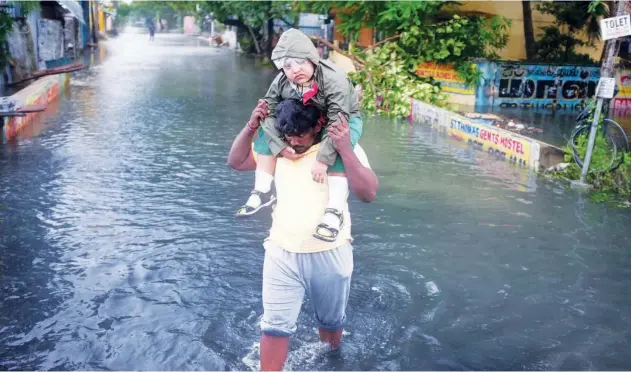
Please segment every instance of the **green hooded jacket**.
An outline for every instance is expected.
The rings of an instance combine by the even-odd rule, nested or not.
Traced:
[[[312,41],[303,33],[296,29],[289,29],[282,34],[272,53],[272,61],[284,58],[300,58],[310,60],[315,66],[313,79],[318,85],[318,93],[309,100],[322,111],[327,121],[326,127],[337,120],[339,111],[343,113],[347,119],[359,115],[357,94],[352,83],[345,72],[330,61],[321,60],[317,50]],[[266,139],[272,153],[276,156],[287,146],[281,135],[275,128],[275,114],[276,106],[284,99],[301,99],[300,95],[292,86],[282,70],[271,84],[266,94],[265,99],[268,103],[270,114],[262,124]],[[332,142],[328,137],[324,136],[316,159],[328,165],[334,164],[337,154]]]

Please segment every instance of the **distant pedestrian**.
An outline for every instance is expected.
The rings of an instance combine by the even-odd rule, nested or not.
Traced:
[[[149,41],[153,41],[154,40],[155,30],[155,25],[152,19],[151,18],[147,18],[146,23],[149,33]]]

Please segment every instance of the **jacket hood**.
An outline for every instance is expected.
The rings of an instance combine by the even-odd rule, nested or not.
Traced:
[[[273,61],[285,58],[302,58],[310,60],[315,65],[319,65],[320,59],[318,51],[309,37],[302,32],[294,28],[290,28],[282,34],[276,46],[272,52],[271,58]]]

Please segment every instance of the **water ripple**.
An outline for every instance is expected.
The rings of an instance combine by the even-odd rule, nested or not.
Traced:
[[[108,58],[95,68],[75,74],[66,95],[50,108],[54,111],[19,139],[0,147],[0,340],[2,347],[0,367],[7,369],[257,370],[263,251],[262,244],[271,220],[265,215],[237,223],[231,213],[247,198],[254,175],[233,172],[224,165],[231,141],[274,76],[274,71],[257,67],[254,61],[227,51],[214,51],[193,38],[160,34],[152,45],[143,36],[128,35],[112,42]],[[490,159],[424,126],[366,116],[362,143],[381,182],[377,201],[369,206],[352,199],[355,264],[344,345],[339,355],[327,355],[318,338],[309,300],[305,302],[287,369],[391,370],[484,369],[629,369],[630,343],[630,213],[592,204],[529,171]]]

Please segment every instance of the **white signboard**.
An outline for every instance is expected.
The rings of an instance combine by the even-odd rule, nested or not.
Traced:
[[[600,27],[603,40],[607,40],[630,35],[631,33],[631,29],[630,14],[626,15],[609,18],[604,19],[600,21]]]
[[[610,99],[614,97],[615,83],[615,78],[602,77],[599,81],[597,88],[597,97],[600,98]]]

